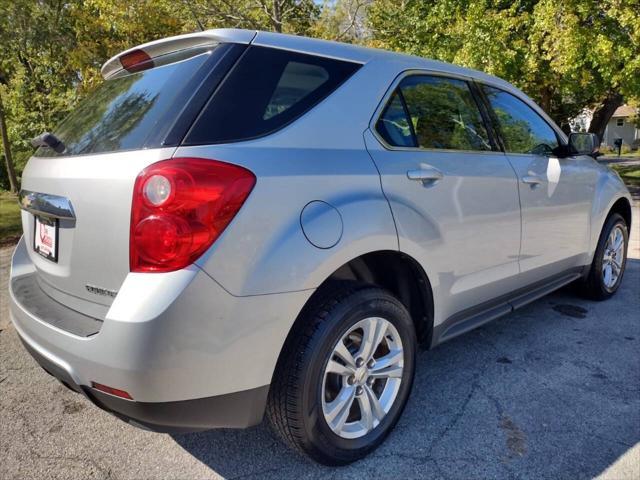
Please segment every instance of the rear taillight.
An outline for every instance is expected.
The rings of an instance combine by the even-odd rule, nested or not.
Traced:
[[[166,272],[181,269],[191,264],[208,249],[224,230],[239,210],[255,184],[255,176],[249,171],[241,167],[213,160],[194,158],[177,158],[152,164],[138,175],[134,187],[130,233],[130,271],[135,272]]]

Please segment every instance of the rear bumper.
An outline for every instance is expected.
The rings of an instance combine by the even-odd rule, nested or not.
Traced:
[[[14,253],[10,283],[10,314],[15,327],[27,349],[42,367],[71,388],[85,395],[95,404],[137,425],[160,431],[194,431],[220,427],[246,427],[260,422],[264,411],[268,389],[280,351],[292,324],[311,292],[307,291],[249,297],[233,297],[197,267],[167,274],[129,274],[96,334],[86,337],[75,335],[43,320],[23,302],[18,300],[13,288],[16,279],[35,274],[22,240]],[[92,389],[92,381],[128,392],[134,400],[126,400]]]
[[[264,412],[269,388],[268,385],[249,390],[206,398],[169,402],[137,402],[119,398],[85,386],[77,385],[69,373],[39,353],[20,337],[26,349],[42,368],[72,390],[82,394],[98,407],[137,427],[158,432],[172,433],[200,431],[215,428],[245,428],[260,423]]]

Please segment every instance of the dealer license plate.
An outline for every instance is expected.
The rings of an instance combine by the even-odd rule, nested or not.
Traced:
[[[58,258],[58,220],[35,216],[34,249],[39,254],[51,261],[57,262]]]

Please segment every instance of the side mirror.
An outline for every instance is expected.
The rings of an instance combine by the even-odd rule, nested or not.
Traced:
[[[571,155],[588,155],[595,158],[601,155],[599,151],[599,146],[600,142],[598,136],[593,133],[571,133],[569,136],[569,142],[568,146]]]

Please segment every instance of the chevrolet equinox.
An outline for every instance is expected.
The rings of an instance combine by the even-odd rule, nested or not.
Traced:
[[[592,300],[612,297],[623,279],[631,218],[630,196],[617,174],[596,162],[598,140],[593,134],[565,134],[533,101],[509,83],[483,73],[440,62],[356,46],[272,33],[221,29],[174,37],[141,45],[109,59],[102,68],[104,83],[52,132],[33,139],[38,149],[24,170],[20,199],[24,234],[13,255],[10,284],[11,317],[25,348],[46,371],[99,407],[136,426],[166,432],[253,426],[266,417],[285,442],[323,464],[341,465],[359,459],[379,445],[399,419],[412,387],[418,344],[430,348],[503,315],[572,282]]]

